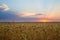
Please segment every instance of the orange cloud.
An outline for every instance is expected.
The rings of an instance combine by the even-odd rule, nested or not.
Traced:
[[[21,17],[28,17],[35,18],[39,18],[43,16],[43,14],[41,13],[29,12],[22,12],[17,14],[15,14]]]
[[[24,12],[20,14],[22,17],[26,17],[33,16],[36,14],[34,13]]]

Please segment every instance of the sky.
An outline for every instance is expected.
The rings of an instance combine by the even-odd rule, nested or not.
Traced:
[[[60,22],[60,0],[0,0],[0,22]]]

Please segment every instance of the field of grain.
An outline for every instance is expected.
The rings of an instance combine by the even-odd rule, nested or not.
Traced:
[[[17,22],[13,23],[15,22],[10,23],[12,22],[8,23],[10,22],[0,22],[0,40],[60,40],[60,23],[54,22],[56,23],[35,23],[29,22],[31,23],[26,22],[28,23],[20,22],[22,23]]]

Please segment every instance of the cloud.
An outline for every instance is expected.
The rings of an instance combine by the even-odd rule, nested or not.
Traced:
[[[5,4],[0,4],[0,22],[5,22],[9,21],[7,22],[12,21],[17,19],[18,21],[19,18],[16,14],[15,16],[15,12],[9,10],[10,8]]]
[[[0,22],[32,22],[38,18],[30,18],[28,16],[34,16],[34,15],[37,15],[35,13],[30,14],[30,13],[26,13],[25,15],[24,13],[21,14],[20,12],[20,16],[17,15],[18,14],[18,12],[12,11],[9,10],[9,7],[4,4],[0,4]],[[24,17],[21,16],[24,16]],[[24,18],[25,17],[25,18]],[[28,17],[28,18],[27,18]]]
[[[37,18],[31,18],[27,17],[29,18],[25,17],[26,18],[19,16],[15,15],[17,14],[17,12],[7,11],[1,12],[0,10],[0,22],[35,22],[33,21],[39,19]]]
[[[34,14],[36,13],[31,13],[26,12],[19,14],[23,17],[28,17],[36,15]]]
[[[0,4],[0,10],[6,11],[10,9],[6,4]]]
[[[29,12],[22,12],[15,15],[18,15],[19,17],[30,18],[39,18],[45,15],[41,13]]]

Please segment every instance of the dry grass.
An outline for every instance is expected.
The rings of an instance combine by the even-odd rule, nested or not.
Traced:
[[[60,23],[12,23],[6,22],[8,23],[0,23],[0,40],[60,40]]]

